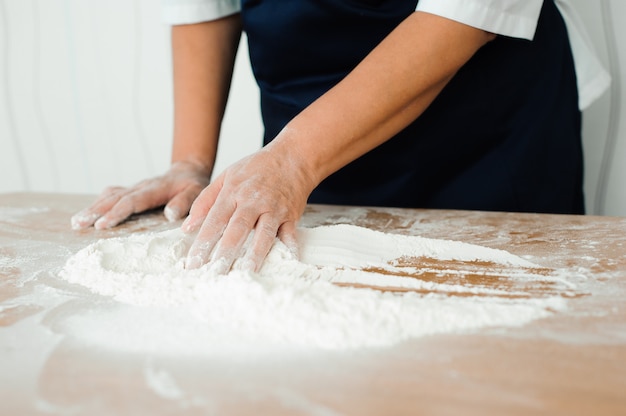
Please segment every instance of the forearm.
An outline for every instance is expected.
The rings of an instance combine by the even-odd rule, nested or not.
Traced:
[[[172,153],[172,163],[184,161],[201,165],[210,176],[216,154],[219,135],[231,81],[235,57],[241,33],[241,24],[239,14],[217,20],[198,24],[174,26],[172,30],[172,38],[174,89],[174,137]]]
[[[416,119],[430,104],[463,64],[483,45],[494,37],[486,32],[433,15],[417,12],[404,21],[343,80],[292,120],[273,142],[271,147],[288,155],[302,165],[309,175],[313,186],[332,173],[390,138]]]

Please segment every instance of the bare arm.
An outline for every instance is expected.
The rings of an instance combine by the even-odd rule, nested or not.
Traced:
[[[286,152],[310,172],[312,183],[316,185],[332,173],[389,139],[419,117],[454,75],[471,57],[482,46],[496,36],[486,32],[431,14],[416,12],[404,21],[341,82],[295,118],[279,135],[273,144],[277,151]]]
[[[198,194],[208,185],[214,164],[221,122],[226,104],[237,48],[241,33],[240,15],[234,15],[219,20],[192,25],[174,26],[172,32],[175,112],[174,119],[174,136],[172,154],[172,166],[164,175],[143,181],[130,188],[114,187],[106,189],[91,206],[72,217],[72,228],[84,228],[93,225],[99,229],[114,227],[133,214],[165,205],[165,215],[170,220],[177,220],[186,215]]]
[[[196,267],[211,260],[224,272],[241,253],[243,243],[252,229],[256,230],[253,242],[241,263],[245,268],[258,269],[270,248],[276,235],[289,244],[295,242],[295,225],[302,214],[309,194],[327,176],[390,138],[420,116],[454,75],[480,47],[493,38],[492,34],[437,16],[416,11],[402,23],[341,82],[321,97],[291,121],[273,142],[257,153],[233,165],[200,194],[182,228],[188,231],[201,229],[188,257],[188,267]],[[208,253],[217,246],[210,259]]]
[[[197,24],[174,26],[172,30],[172,38],[174,89],[174,139],[172,157],[172,163],[185,161],[197,163],[205,167],[210,176],[213,166],[220,129],[231,81],[235,57],[241,33],[240,15],[233,15],[219,20]]]

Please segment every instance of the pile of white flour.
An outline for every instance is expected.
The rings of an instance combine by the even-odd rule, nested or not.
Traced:
[[[122,303],[117,311],[106,312],[111,332],[101,328],[91,329],[91,342],[118,342],[117,348],[185,349],[189,352],[222,352],[252,348],[302,348],[343,349],[389,346],[408,339],[430,334],[470,331],[491,326],[519,326],[565,308],[565,301],[559,296],[540,298],[518,298],[502,296],[498,290],[468,285],[449,285],[381,273],[408,270],[399,265],[399,259],[425,257],[443,260],[481,261],[499,264],[512,271],[511,278],[524,279],[524,272],[537,266],[508,252],[459,242],[389,234],[349,225],[336,225],[299,230],[300,260],[295,259],[278,239],[258,274],[234,270],[226,275],[214,275],[208,265],[196,270],[185,270],[182,264],[192,240],[178,229],[156,233],[140,233],[121,238],[102,239],[79,251],[68,260],[60,274],[63,279],[89,288],[92,292],[113,298]],[[73,327],[86,331],[93,326],[88,316],[74,317]],[[400,292],[366,289],[362,285],[420,290],[422,294],[409,290]],[[449,296],[445,292],[467,292],[468,296]],[[120,322],[111,324],[113,318]]]

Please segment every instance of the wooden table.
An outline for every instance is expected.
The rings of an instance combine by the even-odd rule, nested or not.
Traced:
[[[0,194],[0,415],[44,414],[282,414],[327,415],[427,414],[500,415],[505,414],[626,415],[626,218],[476,212],[309,206],[301,225],[350,223],[383,231],[462,241],[507,250],[548,268],[564,268],[587,277],[568,301],[568,310],[518,328],[494,328],[473,333],[430,336],[406,342],[391,348],[346,352],[325,352],[252,361],[196,356],[175,357],[139,352],[107,351],[63,332],[62,320],[103,306],[102,298],[81,291],[59,279],[56,274],[70,255],[99,238],[127,235],[137,230],[172,228],[158,212],[135,218],[113,231],[71,231],[68,218],[91,201],[91,196],[44,194]]]

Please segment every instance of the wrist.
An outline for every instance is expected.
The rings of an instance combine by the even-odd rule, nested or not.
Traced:
[[[210,178],[212,174],[213,164],[209,162],[200,160],[200,159],[192,157],[186,157],[188,158],[173,159],[170,166],[170,170],[174,171],[183,170],[192,170],[203,176]]]
[[[275,154],[285,168],[284,170],[291,175],[310,193],[325,177],[315,162],[316,156],[314,153],[314,147],[307,146],[306,137],[298,132],[293,128],[286,126],[276,137],[271,143],[265,146],[265,150],[269,151]]]

